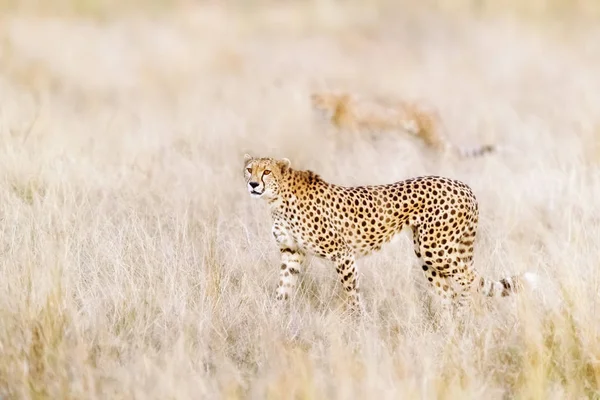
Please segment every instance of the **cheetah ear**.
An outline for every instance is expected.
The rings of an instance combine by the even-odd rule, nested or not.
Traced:
[[[253,157],[246,153],[245,155],[244,153],[244,162],[246,163],[251,160],[252,160]]]
[[[291,162],[288,158],[284,158],[281,160],[283,165],[282,164],[282,169],[285,170],[291,167]]]

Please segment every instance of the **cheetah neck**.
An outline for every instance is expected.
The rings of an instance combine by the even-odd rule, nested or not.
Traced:
[[[332,120],[334,124],[338,127],[346,127],[350,125],[353,121],[353,119],[347,99],[341,99],[336,105],[333,111]],[[305,172],[310,172],[309,170]]]
[[[326,190],[324,189],[331,185],[326,182],[317,174],[308,170],[300,171],[289,168],[282,176],[279,182],[279,189],[276,195],[269,199],[269,203],[273,212],[279,212],[287,208],[293,207],[299,197],[305,196],[307,193],[320,191],[319,189]]]

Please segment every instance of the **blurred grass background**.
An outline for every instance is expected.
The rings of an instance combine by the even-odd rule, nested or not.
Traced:
[[[233,0],[211,1],[176,0],[51,0],[0,0],[0,10],[7,12],[26,12],[31,14],[99,18],[115,17],[127,13],[160,13],[175,9],[201,5],[217,5],[231,9],[246,10],[261,7],[286,6],[299,6],[303,8],[326,3],[336,3],[336,0],[301,0],[284,2],[277,0]],[[344,5],[359,5],[378,8],[385,11],[394,10],[405,13],[420,11],[454,12],[472,15],[501,15],[539,20],[548,18],[555,19],[581,18],[586,20],[595,19],[600,16],[600,4],[593,0],[528,0],[524,1],[512,0],[377,0],[370,1],[359,0],[343,1]]]
[[[7,398],[229,398],[518,398],[531,399],[598,398],[600,392],[599,229],[600,102],[598,1],[285,1],[0,1],[0,246],[0,396]],[[330,181],[342,184],[383,183],[429,172],[459,178],[473,186],[482,207],[475,266],[489,277],[532,269],[547,278],[562,296],[547,295],[552,306],[542,310],[525,295],[520,300],[492,303],[464,332],[447,335],[436,329],[418,268],[414,268],[410,239],[404,238],[359,263],[370,316],[364,324],[353,324],[342,311],[339,285],[330,264],[313,259],[288,316],[271,309],[278,264],[265,205],[247,198],[240,171],[242,153],[289,157],[298,169],[311,168]],[[325,87],[337,87],[362,94],[382,92],[401,97],[424,97],[439,107],[455,141],[466,143],[496,142],[510,151],[465,163],[441,163],[401,135],[372,140],[338,135],[314,119],[307,100],[310,91]]]

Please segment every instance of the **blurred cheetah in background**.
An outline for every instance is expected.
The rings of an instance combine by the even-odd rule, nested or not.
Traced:
[[[359,284],[355,260],[378,250],[405,227],[411,227],[415,252],[426,278],[446,309],[453,304],[463,305],[473,291],[489,296],[506,296],[520,288],[523,279],[532,282],[535,276],[529,273],[493,281],[479,275],[473,267],[473,252],[478,220],[478,207],[476,199],[470,188],[462,182],[438,176],[423,176],[385,185],[346,187],[328,183],[311,171],[293,170],[288,159],[256,158],[245,154],[244,171],[247,189],[252,197],[265,198],[270,205],[273,222],[272,232],[281,254],[280,280],[276,292],[277,299],[287,299],[293,293],[306,254],[310,253],[334,262],[339,277],[353,309],[360,309]]]
[[[469,149],[456,146],[448,140],[445,134],[445,130],[438,112],[432,108],[414,102],[398,101],[393,102],[378,98],[369,100],[358,98],[347,93],[317,92],[311,95],[311,103],[314,109],[322,113],[336,128],[357,131],[365,130],[369,131],[400,130],[408,133],[423,140],[426,145],[438,152],[457,155],[462,158],[476,157],[496,151],[494,145],[485,145]]]

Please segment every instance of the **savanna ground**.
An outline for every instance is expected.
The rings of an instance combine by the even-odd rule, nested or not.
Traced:
[[[0,398],[24,398],[173,398],[391,398],[579,399],[600,397],[600,325],[598,255],[600,248],[600,33],[596,2],[538,1],[492,6],[484,2],[448,1],[437,3],[384,2],[208,3],[63,1],[1,1],[0,26],[0,245]],[[493,278],[531,270],[553,285],[531,294],[485,302],[461,330],[440,330],[407,234],[359,264],[367,313],[363,323],[348,317],[333,267],[312,258],[289,311],[276,310],[273,295],[280,261],[271,237],[267,204],[248,197],[241,170],[245,151],[257,156],[289,157],[296,168],[315,170],[330,182],[349,185],[385,183],[425,174],[438,174],[461,179],[471,185],[479,198],[481,217],[475,260],[478,270]],[[490,141],[502,145],[500,154],[470,161],[436,160],[419,142],[402,135],[387,134],[377,139],[339,137],[311,112],[307,97],[312,90],[325,88],[429,100],[439,108],[454,141],[467,146]]]

